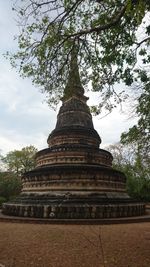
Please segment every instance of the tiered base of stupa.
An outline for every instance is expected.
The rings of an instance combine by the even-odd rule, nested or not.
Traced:
[[[130,199],[125,190],[125,178],[122,173],[106,167],[90,165],[66,166],[61,165],[59,166],[50,166],[46,168],[41,168],[33,171],[26,174],[23,185],[23,193],[13,202],[4,204],[3,209],[3,213],[11,216],[30,217],[40,218],[63,219],[90,219],[113,218],[122,217],[139,216],[145,214],[145,205],[136,201]]]

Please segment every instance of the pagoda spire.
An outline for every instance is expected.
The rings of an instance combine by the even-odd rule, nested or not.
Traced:
[[[79,72],[79,69],[77,59],[78,49],[76,45],[74,44],[73,48],[71,52],[70,67],[67,84],[66,85],[64,90],[64,94],[62,100],[65,101],[69,99],[74,96],[78,97],[84,101],[88,99],[85,95],[84,97],[84,89],[81,83]]]

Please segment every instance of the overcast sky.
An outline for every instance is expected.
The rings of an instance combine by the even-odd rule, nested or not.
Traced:
[[[54,128],[56,123],[56,113],[47,106],[45,99],[46,99],[45,95],[40,92],[38,88],[34,87],[29,79],[24,79],[20,78],[16,70],[11,68],[9,61],[4,58],[3,54],[7,51],[14,51],[18,44],[12,39],[18,30],[15,19],[15,14],[12,10],[12,0],[0,0],[0,34],[1,38],[0,43],[0,150],[3,155],[11,150],[20,149],[26,146],[33,145],[39,149],[47,147],[46,141],[49,134]],[[102,139],[102,147],[118,142],[120,138],[121,133],[133,125],[134,121],[132,120],[128,120],[128,116],[120,112],[119,106],[118,109],[114,110],[112,114],[102,119],[98,117],[94,118],[94,125]]]

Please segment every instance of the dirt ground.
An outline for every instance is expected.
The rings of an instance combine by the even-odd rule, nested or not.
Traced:
[[[0,267],[71,267],[150,267],[150,223],[146,223],[111,225],[47,225],[15,223],[8,223],[0,222]]]

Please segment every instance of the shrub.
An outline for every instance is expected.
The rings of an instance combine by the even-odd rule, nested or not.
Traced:
[[[5,198],[7,201],[11,199],[12,197],[16,196],[20,193],[21,189],[21,182],[19,178],[14,174],[12,173],[4,172],[2,173],[1,171],[0,176],[0,196]]]
[[[5,197],[1,197],[0,195],[0,208],[2,208],[2,204],[7,201]]]

